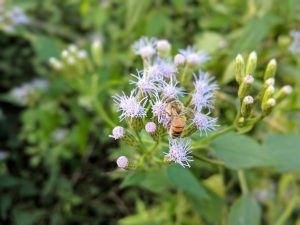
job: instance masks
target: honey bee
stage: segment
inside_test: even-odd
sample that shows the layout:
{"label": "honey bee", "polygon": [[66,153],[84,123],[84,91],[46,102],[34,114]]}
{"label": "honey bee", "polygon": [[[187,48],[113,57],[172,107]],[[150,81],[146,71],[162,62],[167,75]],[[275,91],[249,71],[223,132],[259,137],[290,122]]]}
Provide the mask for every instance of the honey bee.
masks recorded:
{"label": "honey bee", "polygon": [[169,98],[166,100],[166,104],[165,111],[167,115],[168,120],[167,127],[169,131],[169,135],[175,138],[178,137],[180,137],[183,130],[186,124],[186,117],[183,115],[182,114],[184,110],[184,105],[177,99],[173,98]]}

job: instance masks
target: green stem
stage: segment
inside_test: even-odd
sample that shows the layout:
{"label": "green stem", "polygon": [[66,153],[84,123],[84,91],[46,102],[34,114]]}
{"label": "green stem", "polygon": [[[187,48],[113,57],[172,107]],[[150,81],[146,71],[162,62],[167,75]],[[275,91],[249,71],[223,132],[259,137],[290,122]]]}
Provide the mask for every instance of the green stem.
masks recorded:
{"label": "green stem", "polygon": [[205,143],[209,142],[226,133],[231,131],[235,129],[236,128],[232,125],[233,126],[230,126],[218,131],[207,137],[202,139],[201,142],[202,144]]}
{"label": "green stem", "polygon": [[96,100],[95,99],[95,104],[96,110],[99,115],[99,117],[107,123],[108,126],[109,124],[110,128],[114,128],[116,125],[108,116],[106,112],[104,110],[101,104],[98,104],[100,103]]}
{"label": "green stem", "polygon": [[297,196],[294,196],[289,202],[289,203],[282,214],[279,218],[275,224],[276,225],[283,225],[285,222],[289,217],[293,211],[295,207],[297,200]]}
{"label": "green stem", "polygon": [[203,161],[216,165],[220,165],[223,166],[226,164],[222,161],[211,159],[208,158],[200,155],[194,154],[196,153],[191,153],[192,156],[197,159]]}
{"label": "green stem", "polygon": [[246,195],[248,192],[248,188],[244,172],[243,170],[238,170],[238,176],[240,185],[243,195]]}
{"label": "green stem", "polygon": [[144,144],[141,138],[139,133],[137,132],[135,132],[138,139],[138,141],[143,151],[144,150],[146,149]]}

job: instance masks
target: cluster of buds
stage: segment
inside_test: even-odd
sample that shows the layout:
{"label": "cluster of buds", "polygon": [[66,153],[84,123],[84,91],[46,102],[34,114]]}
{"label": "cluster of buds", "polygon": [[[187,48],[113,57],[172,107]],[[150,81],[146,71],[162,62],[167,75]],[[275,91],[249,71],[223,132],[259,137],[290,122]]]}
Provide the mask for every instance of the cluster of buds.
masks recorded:
{"label": "cluster of buds", "polygon": [[[257,56],[255,52],[251,52],[249,56],[246,65],[242,56],[240,55],[236,56],[235,64],[236,80],[239,85],[238,96],[240,100],[241,104],[240,111],[237,118],[237,128],[240,128],[246,126],[250,128],[258,121],[271,113],[272,109],[288,95],[292,92],[292,87],[288,85],[284,86],[276,92],[275,89],[275,76],[277,68],[277,64],[275,59],[272,59],[268,64],[263,77],[263,85],[260,91],[254,95],[252,89],[254,89],[253,86],[254,80],[258,78],[255,74],[255,71],[257,63]],[[255,111],[254,109],[254,105],[258,105],[259,109]]]}
{"label": "cluster of buds", "polygon": [[73,75],[83,75],[94,71],[96,67],[101,65],[102,46],[101,42],[97,40],[92,43],[91,48],[91,58],[87,51],[83,49],[79,49],[76,45],[71,45],[66,49],[63,50],[59,59],[52,57],[49,60],[50,66],[58,73],[64,75],[68,79],[72,79],[76,77]]}
{"label": "cluster of buds", "polygon": [[[114,101],[118,112],[120,112],[119,121],[127,124],[127,128],[118,126],[113,129],[111,137],[115,139],[119,139],[134,147],[139,148],[142,155],[140,158],[142,160],[152,152],[160,147],[160,143],[165,142],[169,147],[169,151],[164,153],[164,159],[160,162],[174,162],[186,167],[190,167],[189,161],[192,161],[190,140],[187,138],[198,130],[201,135],[213,130],[217,127],[217,119],[211,115],[214,108],[215,92],[219,89],[216,81],[206,72],[200,70],[200,66],[209,60],[210,56],[204,51],[200,51],[191,46],[186,49],[180,49],[174,57],[171,56],[171,44],[166,40],[158,40],[154,38],[143,37],[134,43],[132,47],[135,54],[141,56],[143,63],[143,70],[137,70],[136,74],[132,74],[133,78],[130,82],[133,87],[129,95],[124,94],[113,96]],[[133,163],[128,160],[125,156],[121,156],[117,161],[118,167],[125,169],[134,168]],[[145,149],[145,140],[142,139],[140,133],[144,133],[148,135],[149,139],[153,138],[154,146],[149,150]],[[162,156],[163,152],[157,152]],[[139,161],[136,165],[140,165]]]}
{"label": "cluster of buds", "polygon": [[0,30],[5,31],[3,32],[11,33],[15,31],[16,27],[20,25],[24,25],[29,23],[29,19],[28,18],[20,7],[15,7],[8,11],[4,9],[4,7],[0,1]]}

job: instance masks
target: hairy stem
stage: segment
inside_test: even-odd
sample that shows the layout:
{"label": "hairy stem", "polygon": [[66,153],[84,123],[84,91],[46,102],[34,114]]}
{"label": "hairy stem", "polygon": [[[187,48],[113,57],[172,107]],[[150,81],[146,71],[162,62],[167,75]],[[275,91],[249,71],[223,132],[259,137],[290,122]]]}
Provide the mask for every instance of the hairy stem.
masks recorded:
{"label": "hairy stem", "polygon": [[222,161],[217,160],[213,159],[210,159],[204,156],[195,154],[196,153],[191,153],[192,156],[197,159],[203,161],[207,162],[211,164],[224,166],[225,163]]}

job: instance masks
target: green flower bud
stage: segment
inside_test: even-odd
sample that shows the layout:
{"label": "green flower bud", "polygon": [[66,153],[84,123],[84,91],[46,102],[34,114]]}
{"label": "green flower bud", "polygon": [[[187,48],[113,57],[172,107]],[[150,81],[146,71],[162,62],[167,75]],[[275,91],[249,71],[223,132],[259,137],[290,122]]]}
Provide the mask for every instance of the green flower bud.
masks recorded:
{"label": "green flower bud", "polygon": [[266,80],[270,78],[274,77],[277,69],[277,63],[275,59],[273,59],[268,63],[264,76],[264,80]]}
{"label": "green flower bud", "polygon": [[235,71],[236,79],[239,84],[241,83],[245,75],[245,65],[244,60],[242,56],[243,55],[238,54],[235,60]]}
{"label": "green flower bud", "polygon": [[131,125],[132,129],[138,132],[140,132],[143,128],[144,127],[143,123],[142,118],[138,117],[134,117],[130,122],[130,127]]}
{"label": "green flower bud", "polygon": [[263,103],[262,108],[263,115],[265,116],[269,115],[272,110],[276,104],[276,100],[273,98],[268,99],[266,102]]}
{"label": "green flower bud", "polygon": [[281,102],[285,97],[292,93],[293,89],[290,85],[286,85],[284,86],[276,93],[274,97],[277,103]]}
{"label": "green flower bud", "polygon": [[255,51],[254,51],[252,52],[251,52],[248,58],[246,69],[246,74],[251,74],[253,75],[255,71],[257,63],[257,55]]}
{"label": "green flower bud", "polygon": [[156,45],[157,51],[157,53],[159,57],[164,58],[169,56],[171,48],[171,44],[166,40],[161,40],[157,41],[157,47]]}
{"label": "green flower bud", "polygon": [[250,116],[252,109],[252,105],[253,107],[254,100],[252,96],[247,96],[243,99],[242,104],[241,111],[241,115],[246,118]]}
{"label": "green flower bud", "polygon": [[53,57],[52,57],[49,59],[49,63],[52,68],[57,71],[59,71],[63,70],[63,68],[64,66],[62,62],[57,59]]}
{"label": "green flower bud", "polygon": [[197,126],[194,124],[189,125],[185,130],[184,128],[184,131],[182,133],[181,137],[187,137],[191,135],[195,132],[197,131]]}
{"label": "green flower bud", "polygon": [[254,83],[254,78],[250,75],[248,75],[244,77],[242,83],[241,83],[238,91],[238,95],[241,100],[244,99],[244,98],[249,92],[251,88],[253,81]]}
{"label": "green flower bud", "polygon": [[274,86],[269,86],[264,93],[262,101],[262,105],[266,104],[267,101],[271,98],[272,98],[275,91],[275,90]]}
{"label": "green flower bud", "polygon": [[91,51],[94,63],[98,66],[101,66],[102,60],[102,45],[101,41],[97,40],[93,42],[91,47]]}

